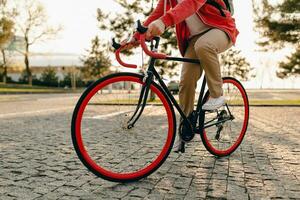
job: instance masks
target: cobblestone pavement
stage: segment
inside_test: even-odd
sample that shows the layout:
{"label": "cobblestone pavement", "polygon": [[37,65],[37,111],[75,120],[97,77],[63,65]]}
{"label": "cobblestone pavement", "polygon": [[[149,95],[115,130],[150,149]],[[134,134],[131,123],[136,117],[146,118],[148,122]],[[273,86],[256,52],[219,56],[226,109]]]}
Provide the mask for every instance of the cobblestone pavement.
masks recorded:
{"label": "cobblestone pavement", "polygon": [[[77,98],[64,97],[50,100],[46,98],[31,101],[5,102],[0,102],[0,199],[6,200],[13,199],[160,199],[294,199],[300,199],[300,107],[251,107],[250,125],[247,134],[240,148],[230,157],[217,159],[209,154],[200,142],[199,136],[189,145],[186,153],[181,155],[171,153],[166,162],[154,173],[147,178],[134,183],[126,184],[108,182],[99,178],[88,172],[78,159],[73,148],[70,135],[70,124],[73,105]],[[9,108],[15,108],[11,113]]]}

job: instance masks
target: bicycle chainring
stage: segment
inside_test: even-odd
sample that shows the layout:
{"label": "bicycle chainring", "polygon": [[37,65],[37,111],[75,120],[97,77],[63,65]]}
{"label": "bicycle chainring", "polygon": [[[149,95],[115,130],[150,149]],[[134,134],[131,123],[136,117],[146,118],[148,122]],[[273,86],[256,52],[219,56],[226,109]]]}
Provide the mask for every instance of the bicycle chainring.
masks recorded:
{"label": "bicycle chainring", "polygon": [[182,140],[186,142],[189,142],[194,138],[195,134],[192,127],[188,124],[184,124],[184,122],[181,122],[179,128],[179,134]]}

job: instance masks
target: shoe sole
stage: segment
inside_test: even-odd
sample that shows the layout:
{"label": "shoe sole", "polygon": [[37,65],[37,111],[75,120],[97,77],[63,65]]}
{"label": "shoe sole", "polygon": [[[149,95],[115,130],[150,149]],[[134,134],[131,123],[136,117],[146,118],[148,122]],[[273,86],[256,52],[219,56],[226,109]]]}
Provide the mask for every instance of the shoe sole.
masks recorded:
{"label": "shoe sole", "polygon": [[204,106],[202,108],[203,110],[208,111],[213,111],[218,109],[225,105],[225,103],[219,106],[217,106],[213,108],[208,107],[208,108]]}

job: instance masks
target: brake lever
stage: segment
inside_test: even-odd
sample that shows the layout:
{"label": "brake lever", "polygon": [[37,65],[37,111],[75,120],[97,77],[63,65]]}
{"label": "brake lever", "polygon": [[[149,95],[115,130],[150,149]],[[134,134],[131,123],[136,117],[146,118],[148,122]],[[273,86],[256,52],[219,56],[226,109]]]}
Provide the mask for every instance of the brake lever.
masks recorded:
{"label": "brake lever", "polygon": [[139,33],[143,34],[147,32],[148,28],[143,26],[140,20],[137,20],[136,25],[136,29]]}
{"label": "brake lever", "polygon": [[[168,56],[166,55],[161,53],[157,53],[150,50],[148,48],[145,42],[146,42],[145,33],[147,32],[148,28],[143,26],[140,21],[139,19],[136,24],[137,24],[137,31],[141,34],[140,37],[140,43],[144,51],[148,56],[158,59],[164,59]],[[157,42],[155,47],[156,49],[159,41],[159,38],[157,37],[155,37],[151,40],[157,40],[155,41]]]}
{"label": "brake lever", "polygon": [[115,38],[113,38],[112,41],[112,46],[115,50],[119,50],[117,49],[121,48],[121,44],[117,43],[115,40]]}

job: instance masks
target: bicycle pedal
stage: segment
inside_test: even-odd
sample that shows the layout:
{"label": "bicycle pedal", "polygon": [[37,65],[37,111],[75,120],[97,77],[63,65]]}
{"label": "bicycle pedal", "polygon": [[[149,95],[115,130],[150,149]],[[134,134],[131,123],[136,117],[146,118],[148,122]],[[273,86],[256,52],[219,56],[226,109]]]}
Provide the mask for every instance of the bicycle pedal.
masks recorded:
{"label": "bicycle pedal", "polygon": [[191,133],[191,134],[186,135],[188,134],[181,134],[180,136],[183,141],[188,143],[188,142],[192,141],[195,135],[195,133]]}
{"label": "bicycle pedal", "polygon": [[183,142],[181,142],[180,147],[177,149],[173,151],[176,153],[185,153],[185,143]]}
{"label": "bicycle pedal", "polygon": [[202,110],[205,112],[210,113],[214,113],[218,111],[218,109],[214,109],[216,110]]}

